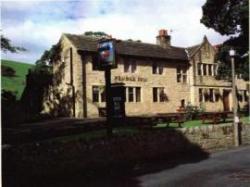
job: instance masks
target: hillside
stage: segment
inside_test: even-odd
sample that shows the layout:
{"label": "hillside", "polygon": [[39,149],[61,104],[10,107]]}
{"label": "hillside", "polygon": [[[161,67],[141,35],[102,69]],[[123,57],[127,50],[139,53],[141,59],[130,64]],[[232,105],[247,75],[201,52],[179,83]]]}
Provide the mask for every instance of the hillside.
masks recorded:
{"label": "hillside", "polygon": [[20,62],[13,61],[7,60],[1,60],[1,67],[4,66],[10,67],[15,70],[15,76],[11,77],[3,76],[1,73],[1,85],[2,85],[1,89],[6,89],[4,90],[12,91],[16,93],[17,99],[20,99],[21,96],[25,86],[25,82],[26,76],[28,72],[28,69],[34,67],[34,65],[32,64],[28,64]]}

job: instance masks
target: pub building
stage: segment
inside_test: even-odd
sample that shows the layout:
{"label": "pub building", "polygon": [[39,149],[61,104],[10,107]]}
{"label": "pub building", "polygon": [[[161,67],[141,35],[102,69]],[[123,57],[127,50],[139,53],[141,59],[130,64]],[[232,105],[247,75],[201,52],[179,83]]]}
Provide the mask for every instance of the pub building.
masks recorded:
{"label": "pub building", "polygon": [[[139,41],[130,41],[116,40],[117,67],[111,70],[111,83],[123,83],[125,92],[125,112],[127,116],[138,115],[150,115],[160,113],[171,113],[176,112],[188,105],[198,106],[202,108],[206,111],[232,111],[232,83],[225,80],[219,80],[215,79],[219,62],[215,62],[216,47],[212,46],[205,36],[200,44],[188,48],[171,46],[171,37],[166,30],[162,29],[156,38],[156,44],[143,43]],[[44,113],[48,113],[58,116],[64,116],[80,118],[92,118],[101,116],[100,109],[105,108],[105,86],[104,72],[99,69],[97,49],[99,38],[81,35],[67,34],[62,34],[58,44],[59,48],[57,56],[52,63],[53,69],[53,83],[44,97]],[[245,81],[238,76],[236,82],[237,86],[239,106],[244,107],[249,100],[249,82]]]}

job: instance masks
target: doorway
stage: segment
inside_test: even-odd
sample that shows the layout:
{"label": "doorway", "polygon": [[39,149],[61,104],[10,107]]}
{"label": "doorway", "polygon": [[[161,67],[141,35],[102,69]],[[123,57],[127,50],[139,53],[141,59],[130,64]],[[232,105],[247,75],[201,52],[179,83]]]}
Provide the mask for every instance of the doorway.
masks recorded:
{"label": "doorway", "polygon": [[229,96],[231,91],[229,90],[223,90],[223,99],[222,97],[224,111],[230,111]]}

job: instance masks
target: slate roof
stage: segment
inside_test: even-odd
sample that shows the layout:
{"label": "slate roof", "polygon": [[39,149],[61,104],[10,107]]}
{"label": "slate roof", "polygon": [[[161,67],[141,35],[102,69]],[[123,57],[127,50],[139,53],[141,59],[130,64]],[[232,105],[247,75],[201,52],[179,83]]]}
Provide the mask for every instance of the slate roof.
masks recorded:
{"label": "slate roof", "polygon": [[196,45],[189,47],[186,48],[190,57],[193,56],[196,51],[200,48],[202,44],[197,44],[199,45]]}
{"label": "slate roof", "polygon": [[[185,48],[175,47],[171,46],[170,48],[166,49],[163,48],[157,45],[145,43],[136,42],[128,41],[123,41],[119,40],[116,45],[117,52],[118,54],[134,56],[141,57],[148,57],[155,58],[168,59],[177,60],[188,61],[188,57]],[[86,51],[97,52],[97,46],[98,38],[91,37],[82,35],[64,34],[72,43],[78,50]]]}

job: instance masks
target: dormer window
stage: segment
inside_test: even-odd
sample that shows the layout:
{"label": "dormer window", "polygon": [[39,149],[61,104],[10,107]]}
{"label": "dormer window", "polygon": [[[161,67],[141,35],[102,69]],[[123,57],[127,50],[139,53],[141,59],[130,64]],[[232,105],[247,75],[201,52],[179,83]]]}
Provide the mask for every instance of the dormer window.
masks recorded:
{"label": "dormer window", "polygon": [[153,63],[152,68],[152,73],[155,74],[161,74],[159,75],[163,74],[163,69],[164,69],[162,65],[155,63]]}
{"label": "dormer window", "polygon": [[124,72],[127,73],[135,73],[137,68],[137,65],[135,60],[127,59],[125,59],[124,62]]}

